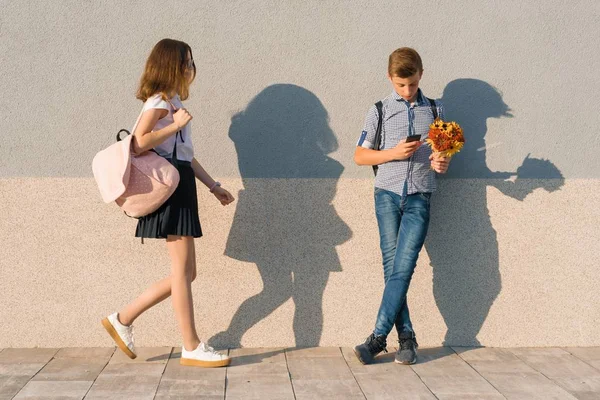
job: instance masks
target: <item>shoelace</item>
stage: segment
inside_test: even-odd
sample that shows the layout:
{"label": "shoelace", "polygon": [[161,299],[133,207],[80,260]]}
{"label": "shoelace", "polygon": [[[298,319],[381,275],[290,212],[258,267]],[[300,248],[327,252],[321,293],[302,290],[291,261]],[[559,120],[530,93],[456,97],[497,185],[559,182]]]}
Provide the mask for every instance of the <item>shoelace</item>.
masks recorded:
{"label": "shoelace", "polygon": [[399,341],[401,351],[402,350],[407,350],[411,349],[416,345],[416,341],[413,339],[409,339],[411,338],[407,339],[403,339]]}
{"label": "shoelace", "polygon": [[204,346],[205,350],[215,355],[223,355],[217,351],[212,347],[205,344]]}
{"label": "shoelace", "polygon": [[127,342],[129,342],[134,346],[135,346],[134,341],[134,328],[133,326],[129,326],[128,329],[125,330],[125,335],[124,335]]}
{"label": "shoelace", "polygon": [[386,346],[382,343],[380,342],[379,338],[374,336],[374,334],[373,334],[368,338],[369,340],[367,346],[370,352],[373,353],[377,353],[381,351],[388,352]]}

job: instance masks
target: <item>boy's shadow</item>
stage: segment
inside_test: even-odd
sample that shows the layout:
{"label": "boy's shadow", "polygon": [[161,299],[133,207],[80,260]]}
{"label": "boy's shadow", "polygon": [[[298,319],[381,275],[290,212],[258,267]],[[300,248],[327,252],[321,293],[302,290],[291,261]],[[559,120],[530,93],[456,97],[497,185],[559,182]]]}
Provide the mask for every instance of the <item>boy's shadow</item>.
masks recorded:
{"label": "boy's shadow", "polygon": [[[208,341],[216,347],[240,347],[241,338],[248,330],[291,298],[295,306],[293,325],[296,346],[319,346],[323,324],[322,299],[330,272],[342,270],[335,247],[351,238],[351,231],[338,215],[332,204],[338,181],[344,166],[327,155],[338,148],[337,139],[329,126],[327,112],[318,98],[308,90],[291,84],[278,84],[267,87],[250,102],[246,109],[232,117],[229,135],[237,150],[239,167],[244,187],[239,193],[235,215],[224,254],[235,259],[256,264],[262,280],[262,291],[243,302],[233,317],[227,330],[219,333]],[[282,335],[280,330],[271,329],[272,334]]]}
{"label": "boy's shadow", "polygon": [[488,118],[512,117],[509,107],[504,103],[499,92],[486,82],[473,79],[458,79],[448,84],[441,99],[445,107],[445,119],[456,121],[464,128],[466,142],[463,150],[453,158],[448,173],[438,181],[439,195],[432,198],[431,227],[425,245],[433,270],[433,289],[436,302],[447,326],[444,345],[480,346],[477,336],[501,288],[497,235],[491,221],[488,209],[487,189],[490,185],[512,198],[522,201],[537,188],[542,188],[550,192],[560,189],[564,183],[564,177],[550,161],[526,157],[521,166],[512,172],[493,172],[486,165],[486,122]]}

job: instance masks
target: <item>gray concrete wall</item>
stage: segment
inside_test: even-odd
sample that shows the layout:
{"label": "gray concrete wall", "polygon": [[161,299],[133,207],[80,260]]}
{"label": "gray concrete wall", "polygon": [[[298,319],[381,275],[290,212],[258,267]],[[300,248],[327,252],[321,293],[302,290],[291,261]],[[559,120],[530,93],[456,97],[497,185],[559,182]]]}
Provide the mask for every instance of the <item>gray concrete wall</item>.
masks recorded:
{"label": "gray concrete wall", "polygon": [[[223,209],[202,187],[198,190],[204,238],[197,240],[199,278],[194,284],[197,321],[202,337],[219,344],[252,346],[347,345],[362,340],[372,329],[383,286],[373,201],[371,169],[354,165],[352,157],[368,106],[392,91],[385,77],[388,53],[401,46],[415,47],[424,59],[425,71],[421,86],[427,96],[443,100],[449,118],[461,123],[468,139],[433,199],[431,228],[408,297],[421,345],[447,344],[501,346],[600,345],[600,299],[597,295],[600,209],[600,169],[597,102],[600,62],[596,43],[600,33],[600,3],[592,0],[573,2],[483,2],[473,1],[404,3],[355,1],[253,2],[104,2],[59,2],[2,1],[0,19],[0,108],[2,135],[0,149],[0,347],[111,345],[98,322],[170,271],[164,243],[149,240],[143,247],[133,236],[136,222],[123,216],[115,205],[103,205],[91,174],[91,157],[112,142],[117,129],[132,127],[141,105],[133,95],[146,58],[154,43],[167,36],[190,43],[199,72],[186,105],[194,116],[193,131],[197,158],[239,198],[233,206]],[[168,300],[137,320],[139,345],[172,345],[180,340]]]}

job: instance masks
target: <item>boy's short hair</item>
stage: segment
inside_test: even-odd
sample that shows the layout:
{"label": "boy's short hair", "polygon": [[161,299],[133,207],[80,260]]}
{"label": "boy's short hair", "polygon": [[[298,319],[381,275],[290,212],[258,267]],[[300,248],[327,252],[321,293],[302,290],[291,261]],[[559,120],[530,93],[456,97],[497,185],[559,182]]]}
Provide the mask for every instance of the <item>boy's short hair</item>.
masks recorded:
{"label": "boy's short hair", "polygon": [[388,70],[389,75],[392,77],[396,76],[402,78],[407,78],[423,71],[422,61],[420,56],[416,50],[406,47],[402,47],[391,53],[389,57]]}

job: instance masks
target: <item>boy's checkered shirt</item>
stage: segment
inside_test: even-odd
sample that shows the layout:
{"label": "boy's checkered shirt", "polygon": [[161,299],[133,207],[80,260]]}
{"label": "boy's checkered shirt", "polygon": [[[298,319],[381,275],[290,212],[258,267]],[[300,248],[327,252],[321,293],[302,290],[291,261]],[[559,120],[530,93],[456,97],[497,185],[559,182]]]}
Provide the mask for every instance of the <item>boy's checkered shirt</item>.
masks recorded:
{"label": "boy's checkered shirt", "polygon": [[[383,100],[383,114],[380,149],[385,150],[393,148],[409,135],[420,134],[423,142],[427,137],[430,124],[434,121],[434,117],[429,100],[422,93],[419,88],[416,102],[411,104],[398,95],[395,91]],[[410,159],[404,160],[396,160],[379,165],[379,167],[375,181],[375,187],[387,190],[402,196],[404,194],[408,195],[420,192],[430,193],[436,190],[435,173],[430,167],[429,157],[432,151],[428,145],[422,144]],[[374,104],[367,113],[363,131],[357,145],[372,150],[378,121],[378,110]],[[440,118],[444,119],[444,112],[442,104],[436,99],[437,112]],[[403,192],[406,183],[406,193]]]}

